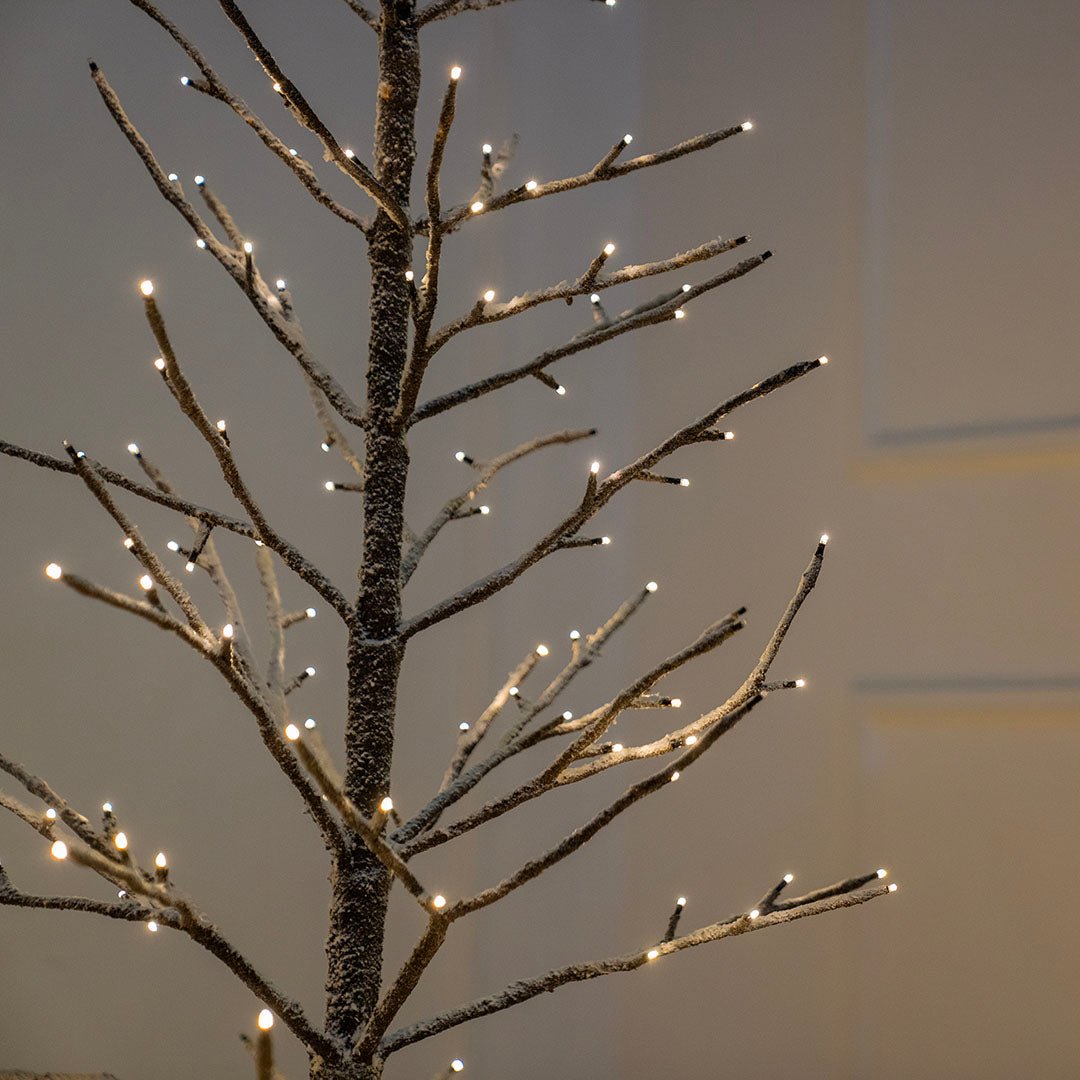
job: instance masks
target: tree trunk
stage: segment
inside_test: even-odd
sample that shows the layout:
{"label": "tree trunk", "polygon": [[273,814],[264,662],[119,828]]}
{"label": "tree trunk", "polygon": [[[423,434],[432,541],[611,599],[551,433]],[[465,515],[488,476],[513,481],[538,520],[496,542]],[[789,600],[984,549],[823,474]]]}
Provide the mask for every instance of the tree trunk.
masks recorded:
{"label": "tree trunk", "polygon": [[[345,792],[366,815],[389,790],[398,684],[403,648],[396,638],[401,610],[399,578],[404,517],[403,510],[409,459],[403,427],[396,413],[409,339],[410,298],[404,272],[411,266],[412,236],[380,209],[368,237],[371,278],[370,336],[367,376],[367,414],[363,552],[357,608],[349,636]],[[332,1037],[353,1042],[376,1005],[381,984],[382,950],[390,881],[388,873],[357,838],[351,838],[346,853],[332,866],[330,928],[327,943],[327,1031]],[[416,0],[383,0],[379,58],[380,70],[373,170],[401,206],[407,209],[415,154],[415,116],[420,80],[419,48],[414,20]],[[342,1072],[312,1071],[321,1080],[373,1080],[382,1073],[379,1066],[356,1065]]]}

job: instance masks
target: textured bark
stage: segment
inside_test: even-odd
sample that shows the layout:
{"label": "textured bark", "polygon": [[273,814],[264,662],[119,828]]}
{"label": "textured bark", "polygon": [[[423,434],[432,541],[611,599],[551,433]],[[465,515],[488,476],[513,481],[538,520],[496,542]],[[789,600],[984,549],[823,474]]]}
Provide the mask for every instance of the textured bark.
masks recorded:
{"label": "textured bark", "polygon": [[[369,256],[372,289],[367,384],[365,518],[359,594],[349,637],[345,792],[362,813],[369,813],[389,789],[398,683],[403,647],[397,636],[401,613],[400,584],[403,508],[409,459],[403,426],[396,417],[401,380],[407,356],[410,295],[405,274],[411,263],[412,236],[380,209],[369,234]],[[327,1019],[329,1036],[353,1042],[376,1005],[381,982],[382,950],[390,875],[357,837],[332,870],[331,930],[328,938]],[[384,3],[380,37],[380,74],[374,155],[376,175],[403,207],[408,207],[410,182],[416,154],[414,128],[420,70],[413,1]],[[321,1079],[378,1075],[362,1066],[343,1073],[317,1073]]]}

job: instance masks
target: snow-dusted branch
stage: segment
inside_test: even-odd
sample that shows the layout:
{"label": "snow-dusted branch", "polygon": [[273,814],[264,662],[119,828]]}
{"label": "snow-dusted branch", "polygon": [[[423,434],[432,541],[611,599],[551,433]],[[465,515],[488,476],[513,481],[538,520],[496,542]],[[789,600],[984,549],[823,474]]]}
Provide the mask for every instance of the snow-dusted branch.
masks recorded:
{"label": "snow-dusted branch", "polygon": [[643,456],[599,482],[594,498],[581,504],[517,559],[405,622],[401,629],[402,637],[407,638],[486,599],[511,584],[533,565],[557,549],[561,540],[574,534],[621,490],[679,448],[709,439],[708,432],[722,419],[739,407],[783,387],[819,367],[823,361],[819,359],[792,365],[720,404],[696,421],[679,430]]}
{"label": "snow-dusted branch", "polygon": [[627,135],[591,169],[578,175],[545,182],[531,181],[493,198],[483,206],[474,209],[475,204],[459,207],[449,212],[444,220],[445,231],[452,231],[468,219],[496,211],[508,206],[574,190],[599,182],[615,179],[648,167],[663,164],[695,152],[707,149],[728,138],[750,129],[749,121],[739,125],[695,136],[660,152],[642,155],[620,163],[615,163],[615,149],[628,146],[633,139]]}
{"label": "snow-dusted branch", "polygon": [[619,972],[632,971],[669,954],[715,941],[860,904],[888,894],[893,887],[881,886],[860,891],[847,892],[751,919],[746,912],[735,915],[647,950],[639,950],[596,962],[576,964],[551,971],[542,976],[513,983],[500,992],[474,1001],[429,1019],[395,1031],[381,1041],[378,1052],[384,1058],[402,1048],[472,1020],[501,1011],[568,984],[584,981]]}
{"label": "snow-dusted branch", "polygon": [[341,147],[333,134],[306,100],[297,86],[289,79],[258,35],[234,0],[219,0],[219,5],[236,28],[272,83],[275,91],[280,94],[299,123],[317,136],[329,158],[364,191],[401,227],[408,228],[409,222],[402,208],[369,168]]}
{"label": "snow-dusted branch", "polygon": [[674,319],[686,303],[711,290],[732,282],[755,269],[771,257],[771,252],[767,251],[740,262],[734,267],[697,285],[671,292],[652,302],[632,309],[576,335],[565,344],[540,354],[528,363],[479,380],[422,403],[412,414],[410,424],[432,417],[454,407],[476,399],[527,377],[542,375],[548,367],[560,360],[592,348],[625,333]]}
{"label": "snow-dusted branch", "polygon": [[344,0],[347,6],[371,28],[377,32],[379,28],[379,20],[377,16],[356,0]]}
{"label": "snow-dusted branch", "polygon": [[243,255],[221,243],[184,195],[179,182],[169,178],[157,161],[151,149],[128,117],[118,97],[96,63],[91,62],[90,69],[97,88],[110,114],[139,157],[161,194],[184,218],[204,245],[248,297],[260,318],[306,373],[318,386],[341,416],[348,422],[359,425],[364,423],[362,412],[332,375],[311,356],[303,339],[291,321],[285,317],[282,307],[267,289],[252,289]]}
{"label": "snow-dusted branch", "polygon": [[433,520],[408,548],[402,560],[401,578],[403,586],[410,579],[424,553],[441,530],[451,521],[456,519],[464,508],[472,501],[503,468],[539,450],[552,446],[566,444],[596,435],[596,429],[583,429],[558,432],[530,440],[492,459],[482,462],[470,460],[470,464],[478,473],[476,481],[465,491],[447,501]]}

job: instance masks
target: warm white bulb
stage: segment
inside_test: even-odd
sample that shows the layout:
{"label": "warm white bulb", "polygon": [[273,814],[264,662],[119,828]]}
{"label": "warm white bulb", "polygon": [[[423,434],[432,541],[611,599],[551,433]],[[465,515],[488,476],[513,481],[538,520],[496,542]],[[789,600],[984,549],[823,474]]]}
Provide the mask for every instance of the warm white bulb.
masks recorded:
{"label": "warm white bulb", "polygon": [[293,148],[289,148],[289,152],[290,156],[294,157],[298,157],[298,151]]}
{"label": "warm white bulb", "polygon": [[317,610],[313,607],[309,607],[305,609],[305,614],[308,619],[314,619],[317,614]]}
{"label": "warm white bulb", "polygon": [[822,534],[820,538],[820,543],[823,545],[828,543],[829,539],[829,534]]}
{"label": "warm white bulb", "polygon": [[297,725],[290,723],[285,727],[284,732],[287,739],[291,741],[295,741],[299,739],[301,733]]}
{"label": "warm white bulb", "polygon": [[472,213],[476,214],[482,212],[485,204],[482,201],[478,200],[471,204],[470,209]]}
{"label": "warm white bulb", "polygon": [[482,153],[489,156],[492,152],[492,145],[488,143],[484,143],[482,146]]}
{"label": "warm white bulb", "polygon": [[683,487],[690,487],[690,479],[685,477],[679,479],[679,485]]}
{"label": "warm white bulb", "polygon": [[235,631],[233,624],[227,622],[222,629],[222,637],[227,640],[230,640],[234,637]]}
{"label": "warm white bulb", "polygon": [[615,244],[609,242],[604,247],[603,251],[606,256],[610,256],[614,253],[615,249]]}
{"label": "warm white bulb", "polygon": [[121,851],[126,850],[128,846],[128,839],[125,832],[120,831],[115,834],[113,841],[116,848]]}
{"label": "warm white bulb", "polygon": [[541,644],[536,647],[536,652],[538,656],[542,657],[546,657],[549,653],[549,649],[545,644]]}
{"label": "warm white bulb", "polygon": [[147,930],[152,933],[157,933],[159,929],[159,925],[156,920],[149,920],[146,925],[147,925]]}
{"label": "warm white bulb", "polygon": [[560,383],[555,389],[556,393],[561,396],[565,396],[566,392],[567,392],[565,386]]}
{"label": "warm white bulb", "polygon": [[455,1072],[461,1072],[465,1067],[463,1061],[460,1059],[455,1058],[450,1065],[451,1070]]}
{"label": "warm white bulb", "polygon": [[525,190],[529,192],[535,191],[538,186],[537,180],[529,180],[525,185]]}
{"label": "warm white bulb", "polygon": [[257,1025],[261,1031],[268,1031],[272,1028],[274,1021],[273,1015],[269,1009],[264,1009],[259,1012],[257,1020]]}
{"label": "warm white bulb", "polygon": [[483,294],[484,301],[488,303],[492,302],[495,298],[495,291],[490,289]]}
{"label": "warm white bulb", "polygon": [[275,287],[280,291],[286,290],[287,285],[286,280],[282,278],[278,278],[275,282]]}
{"label": "warm white bulb", "polygon": [[898,885],[895,883],[891,883],[888,887],[888,892],[893,893],[898,890]]}
{"label": "warm white bulb", "polygon": [[216,427],[218,431],[224,433],[227,428],[227,422],[223,419],[219,419],[216,423]]}
{"label": "warm white bulb", "polygon": [[280,82],[275,81],[272,85],[273,91],[277,93],[282,93],[282,87]]}
{"label": "warm white bulb", "polygon": [[346,157],[351,161],[355,156],[354,152],[351,148],[344,151]]}
{"label": "warm white bulb", "polygon": [[519,694],[519,688],[516,686],[511,686],[508,691],[508,694],[512,697],[517,697]]}
{"label": "warm white bulb", "polygon": [[685,896],[679,896],[677,899],[677,906],[681,908],[686,906],[687,900]]}
{"label": "warm white bulb", "polygon": [[243,245],[243,249],[246,254],[252,254],[253,250],[253,243],[250,241],[245,241]]}
{"label": "warm white bulb", "polygon": [[53,580],[58,580],[62,577],[63,571],[61,566],[54,562],[48,564],[45,568],[45,573],[47,577]]}
{"label": "warm white bulb", "polygon": [[311,730],[315,729],[317,725],[315,719],[310,717],[305,720],[304,725],[306,729]]}
{"label": "warm white bulb", "polygon": [[693,734],[686,736],[685,743],[687,746],[691,746],[695,744],[698,740],[697,736]]}
{"label": "warm white bulb", "polygon": [[803,688],[806,684],[806,680],[802,678],[799,678],[794,681],[796,688]]}
{"label": "warm white bulb", "polygon": [[465,732],[470,730],[470,724],[466,721],[462,721],[458,726],[460,731]]}
{"label": "warm white bulb", "polygon": [[593,292],[590,296],[590,303],[594,304],[599,304],[601,299],[598,293]]}
{"label": "warm white bulb", "polygon": [[138,584],[144,591],[148,591],[152,589],[154,585],[153,579],[147,574],[143,574],[138,580]]}
{"label": "warm white bulb", "polygon": [[685,293],[689,292],[691,289],[691,285],[688,283],[684,283],[682,287],[682,292]]}
{"label": "warm white bulb", "polygon": [[623,136],[623,143],[628,146],[633,140],[632,134],[628,133]]}
{"label": "warm white bulb", "polygon": [[451,68],[450,73],[450,79],[453,81],[457,81],[461,76],[462,72],[462,68],[456,65]]}
{"label": "warm white bulb", "polygon": [[742,123],[741,128],[743,131],[747,131],[753,129],[753,124],[751,120],[747,120]]}
{"label": "warm white bulb", "polygon": [[580,631],[575,629],[570,632],[569,636],[571,641],[575,641],[579,640],[581,636]]}
{"label": "warm white bulb", "polygon": [[140,282],[139,286],[143,295],[148,297],[151,296],[154,290],[154,285],[151,279],[145,279]]}
{"label": "warm white bulb", "polygon": [[887,875],[887,870],[884,868],[879,868],[876,873],[878,878],[881,879],[885,878]]}
{"label": "warm white bulb", "polygon": [[670,703],[672,708],[681,708],[682,704],[681,698],[676,697],[672,698]]}
{"label": "warm white bulb", "polygon": [[178,182],[179,178],[177,173],[168,173],[168,180],[173,183]]}
{"label": "warm white bulb", "polygon": [[380,801],[379,806],[380,811],[388,815],[393,808],[393,801],[391,797],[387,796]]}
{"label": "warm white bulb", "polygon": [[753,909],[748,913],[748,917],[752,920],[759,918],[760,913],[758,909]]}
{"label": "warm white bulb", "polygon": [[154,361],[154,367],[160,372],[164,371],[166,367],[166,363],[163,357],[157,357]]}
{"label": "warm white bulb", "polygon": [[646,591],[651,593],[657,591],[659,585],[654,581],[650,581],[645,585]]}
{"label": "warm white bulb", "polygon": [[828,356],[824,355],[818,358],[818,364],[823,366],[828,364],[829,360]]}
{"label": "warm white bulb", "polygon": [[45,813],[45,817],[51,821],[57,819],[57,812],[55,808],[49,807]]}
{"label": "warm white bulb", "polygon": [[51,856],[59,861],[65,859],[68,854],[68,848],[65,842],[58,840],[51,845],[50,852]]}
{"label": "warm white bulb", "polygon": [[315,666],[309,666],[305,668],[305,675],[308,677],[313,677],[317,674]]}
{"label": "warm white bulb", "polygon": [[648,950],[646,955],[648,960],[655,960],[659,955],[659,950],[655,948]]}
{"label": "warm white bulb", "polygon": [[788,873],[784,875],[783,880],[785,884],[790,884],[794,879],[794,874]]}
{"label": "warm white bulb", "polygon": [[405,271],[404,277],[407,282],[412,282],[414,279],[414,271],[410,269]]}
{"label": "warm white bulb", "polygon": [[482,505],[478,508],[481,515],[486,515],[490,514],[490,507],[487,505]]}
{"label": "warm white bulb", "polygon": [[590,471],[594,476],[598,474],[600,469],[600,463],[597,461],[593,461],[590,466]]}
{"label": "warm white bulb", "polygon": [[324,487],[326,491],[331,492],[335,490],[336,486],[335,482],[329,480],[324,483]]}
{"label": "warm white bulb", "polygon": [[193,179],[195,184],[200,187],[204,185],[206,181],[204,176],[200,174],[196,174]]}
{"label": "warm white bulb", "polygon": [[681,308],[679,308],[674,310],[674,319],[679,320],[685,318],[685,311]]}
{"label": "warm white bulb", "polygon": [[670,781],[673,782],[677,781],[680,777],[681,773],[677,770],[672,772],[670,777]]}
{"label": "warm white bulb", "polygon": [[181,85],[186,87],[186,86],[190,85],[191,81],[190,77],[185,75],[186,76],[181,76],[179,80]]}
{"label": "warm white bulb", "polygon": [[111,802],[106,802],[102,804],[102,811],[105,813],[111,813],[113,809]]}
{"label": "warm white bulb", "polygon": [[137,443],[132,442],[127,445],[128,452],[137,457],[140,453],[140,449]]}
{"label": "warm white bulb", "polygon": [[125,537],[122,543],[126,550],[131,550],[134,546],[134,540],[130,537]]}
{"label": "warm white bulb", "polygon": [[162,870],[168,867],[167,858],[164,852],[159,851],[155,857],[155,866]]}
{"label": "warm white bulb", "polygon": [[622,752],[624,748],[623,744],[617,742],[612,745],[612,751],[616,753]]}
{"label": "warm white bulb", "polygon": [[434,909],[440,910],[445,906],[447,902],[445,897],[440,894],[436,894],[433,898],[432,902]]}

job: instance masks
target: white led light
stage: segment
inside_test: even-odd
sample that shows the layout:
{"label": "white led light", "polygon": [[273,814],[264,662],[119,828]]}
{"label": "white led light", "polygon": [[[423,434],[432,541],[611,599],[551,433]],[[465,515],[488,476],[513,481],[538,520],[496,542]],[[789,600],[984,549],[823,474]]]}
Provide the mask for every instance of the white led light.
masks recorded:
{"label": "white led light", "polygon": [[307,677],[313,677],[317,674],[315,666],[309,666],[305,668],[305,673]]}
{"label": "white led light", "polygon": [[624,748],[623,744],[617,742],[612,745],[612,751],[616,753],[622,752]]}
{"label": "white led light", "polygon": [[820,543],[823,545],[827,544],[829,540],[829,534],[822,534],[820,538]]}
{"label": "white led light", "polygon": [[168,173],[168,180],[173,183],[178,182],[179,178],[177,173]]}
{"label": "white led light", "polygon": [[243,245],[243,251],[247,254],[252,254],[253,250],[253,245],[251,241],[245,241]]}
{"label": "white led light", "polygon": [[139,287],[143,295],[147,297],[152,296],[154,289],[154,285],[151,279],[145,279],[140,282]]}
{"label": "white led light", "polygon": [[405,271],[404,277],[407,282],[412,282],[414,279],[414,271],[410,269]]}
{"label": "white led light", "polygon": [[57,840],[51,845],[50,852],[51,856],[59,861],[67,858],[68,854],[68,848],[65,842],[61,840]]}
{"label": "white led light", "polygon": [[106,802],[102,804],[102,811],[105,813],[111,813],[113,809],[111,802]]}
{"label": "white led light", "polygon": [[180,551],[180,546],[178,542],[172,539],[167,542],[167,548],[171,551],[175,553]]}
{"label": "white led light", "polygon": [[615,244],[610,242],[605,245],[603,251],[606,256],[610,256],[614,253],[615,249]]}
{"label": "white led light", "polygon": [[[268,1031],[272,1028],[274,1021],[273,1015],[269,1009],[264,1009],[259,1012],[257,1020],[257,1025],[261,1031]],[[278,86],[275,83],[275,88]]]}
{"label": "white led light", "polygon": [[623,140],[624,145],[629,145],[633,140],[632,134],[628,133],[624,135]]}
{"label": "white led light", "polygon": [[681,773],[677,770],[672,772],[670,777],[670,781],[673,782],[677,781],[680,777]]}
{"label": "white led light", "polygon": [[610,536],[605,535],[600,538],[600,542],[602,546],[606,546],[610,545],[611,541]]}
{"label": "white led light", "polygon": [[562,719],[567,722],[571,721],[573,718],[573,713],[569,710],[567,710],[562,713]]}
{"label": "white led light", "polygon": [[829,363],[829,359],[827,355],[823,355],[818,358],[818,364],[823,366]]}
{"label": "white led light", "polygon": [[691,289],[691,285],[688,283],[684,283],[682,287],[682,292],[685,293],[689,292]]}
{"label": "white led light", "polygon": [[388,815],[393,808],[393,801],[391,797],[387,796],[380,801],[379,806],[380,811]]}
{"label": "white led light", "polygon": [[305,609],[305,614],[308,619],[314,619],[317,614],[317,610],[313,607],[309,607]]}
{"label": "white led light", "polygon": [[113,843],[118,850],[123,851],[127,849],[128,845],[128,839],[125,832],[120,831],[116,833],[113,839]]}
{"label": "white led light", "polygon": [[887,875],[887,870],[884,868],[879,868],[876,872],[878,878],[881,879],[885,878]]}
{"label": "white led light", "polygon": [[181,85],[186,87],[186,86],[190,85],[191,81],[190,77],[185,75],[186,76],[181,76],[179,80]]}
{"label": "white led light", "polygon": [[147,930],[152,933],[157,933],[159,929],[159,925],[156,920],[149,920],[146,925],[147,925]]}
{"label": "white led light", "polygon": [[484,143],[482,146],[482,153],[489,156],[492,152],[492,146],[488,143]]}
{"label": "white led light", "polygon": [[286,290],[287,285],[286,280],[282,278],[278,278],[275,282],[275,287],[280,291]]}
{"label": "white led light", "polygon": [[291,741],[295,741],[299,739],[301,733],[299,728],[295,724],[291,723],[285,727],[284,732],[287,739]]}
{"label": "white led light", "polygon": [[138,580],[139,586],[145,591],[149,591],[153,588],[154,584],[153,580],[150,575],[144,573]]}
{"label": "white led light", "polygon": [[681,308],[677,308],[674,312],[674,317],[677,321],[685,318],[685,311]]}
{"label": "white led light", "polygon": [[207,246],[206,241],[201,238],[197,238],[195,241],[195,246],[201,250],[205,250]]}
{"label": "white led light", "polygon": [[561,396],[565,396],[566,392],[566,388],[560,383],[555,389],[556,393]]}
{"label": "white led light", "polygon": [[654,581],[650,581],[645,585],[646,591],[652,593],[658,590],[658,584]]}
{"label": "white led light", "polygon": [[785,884],[790,884],[794,879],[794,874],[788,873],[784,875],[783,880]]}
{"label": "white led light", "polygon": [[164,852],[159,851],[155,857],[155,866],[160,869],[166,869],[168,864],[167,858]]}
{"label": "white led light", "polygon": [[683,487],[690,487],[690,479],[685,477],[679,479],[679,485]]}
{"label": "white led light", "polygon": [[648,951],[646,955],[648,960],[655,960],[660,955],[658,949],[654,948]]}
{"label": "white led light", "polygon": [[206,183],[205,178],[202,174],[198,174],[193,177],[195,185],[201,187]]}
{"label": "white led light", "polygon": [[495,291],[490,289],[483,294],[484,301],[488,303],[492,302],[495,298]]}
{"label": "white led light", "polygon": [[462,72],[462,68],[456,65],[451,68],[450,73],[450,79],[453,81],[457,81],[461,76]]}
{"label": "white led light", "polygon": [[485,516],[490,514],[490,507],[487,505],[480,505],[479,510],[480,514]]}
{"label": "white led light", "polygon": [[315,719],[310,717],[305,720],[304,725],[306,729],[311,730],[315,729],[317,725]]}
{"label": "white led light", "polygon": [[52,580],[59,580],[62,576],[63,572],[62,568],[59,564],[52,562],[45,567],[45,575]]}
{"label": "white led light", "polygon": [[478,200],[471,204],[470,209],[473,214],[480,213],[484,208],[485,205],[482,201]]}
{"label": "white led light", "polygon": [[433,907],[437,910],[441,910],[447,904],[446,898],[440,894],[436,894],[432,900]]}
{"label": "white led light", "polygon": [[45,817],[51,821],[57,819],[57,812],[55,808],[49,807],[45,813]]}
{"label": "white led light", "polygon": [[741,129],[744,131],[750,131],[753,127],[753,123],[749,120],[745,120],[741,125]]}
{"label": "white led light", "polygon": [[140,453],[140,449],[137,443],[132,442],[127,445],[128,452],[137,457]]}
{"label": "white led light", "polygon": [[569,636],[571,641],[575,641],[579,640],[581,636],[580,631],[575,629],[570,632]]}
{"label": "white led light", "polygon": [[697,736],[693,734],[686,736],[685,743],[687,746],[691,746],[695,744],[698,740]]}
{"label": "white led light", "polygon": [[893,893],[897,891],[898,887],[897,883],[891,883],[888,887],[888,892]]}
{"label": "white led light", "polygon": [[294,157],[298,157],[298,151],[293,148],[289,148],[289,152],[290,156]]}
{"label": "white led light", "polygon": [[455,1072],[461,1072],[465,1067],[463,1061],[460,1059],[455,1058],[450,1065],[451,1070]]}
{"label": "white led light", "polygon": [[455,459],[459,462],[464,462],[467,455],[466,455],[464,451],[458,450],[454,455]]}
{"label": "white led light", "polygon": [[166,363],[163,357],[157,357],[153,362],[155,369],[161,372],[165,370],[166,366]]}
{"label": "white led light", "polygon": [[355,152],[351,149],[346,149],[344,152],[346,157],[351,161],[355,156]]}
{"label": "white led light", "polygon": [[541,644],[536,647],[536,652],[538,656],[542,657],[546,657],[549,653],[549,649],[545,644]]}
{"label": "white led light", "polygon": [[464,732],[470,730],[470,725],[467,721],[463,721],[458,725],[459,731]]}
{"label": "white led light", "polygon": [[748,918],[752,920],[759,918],[760,913],[758,909],[752,909],[748,914]]}
{"label": "white led light", "polygon": [[600,469],[600,465],[599,461],[593,461],[590,466],[590,471],[593,476],[597,475]]}
{"label": "white led light", "polygon": [[272,85],[273,91],[277,93],[282,93],[282,87],[280,82],[275,81]]}
{"label": "white led light", "polygon": [[590,303],[594,304],[599,304],[601,299],[598,293],[593,292],[590,296]]}
{"label": "white led light", "polygon": [[331,492],[335,490],[336,486],[335,482],[329,480],[324,483],[324,487],[326,491]]}
{"label": "white led light", "polygon": [[537,180],[529,180],[525,185],[525,189],[527,192],[531,192],[535,191],[538,186]]}
{"label": "white led light", "polygon": [[229,640],[233,639],[235,632],[234,626],[230,623],[226,623],[222,629],[222,636],[225,640]]}
{"label": "white led light", "polygon": [[134,540],[129,537],[125,537],[123,541],[123,545],[126,549],[131,550],[134,545]]}

